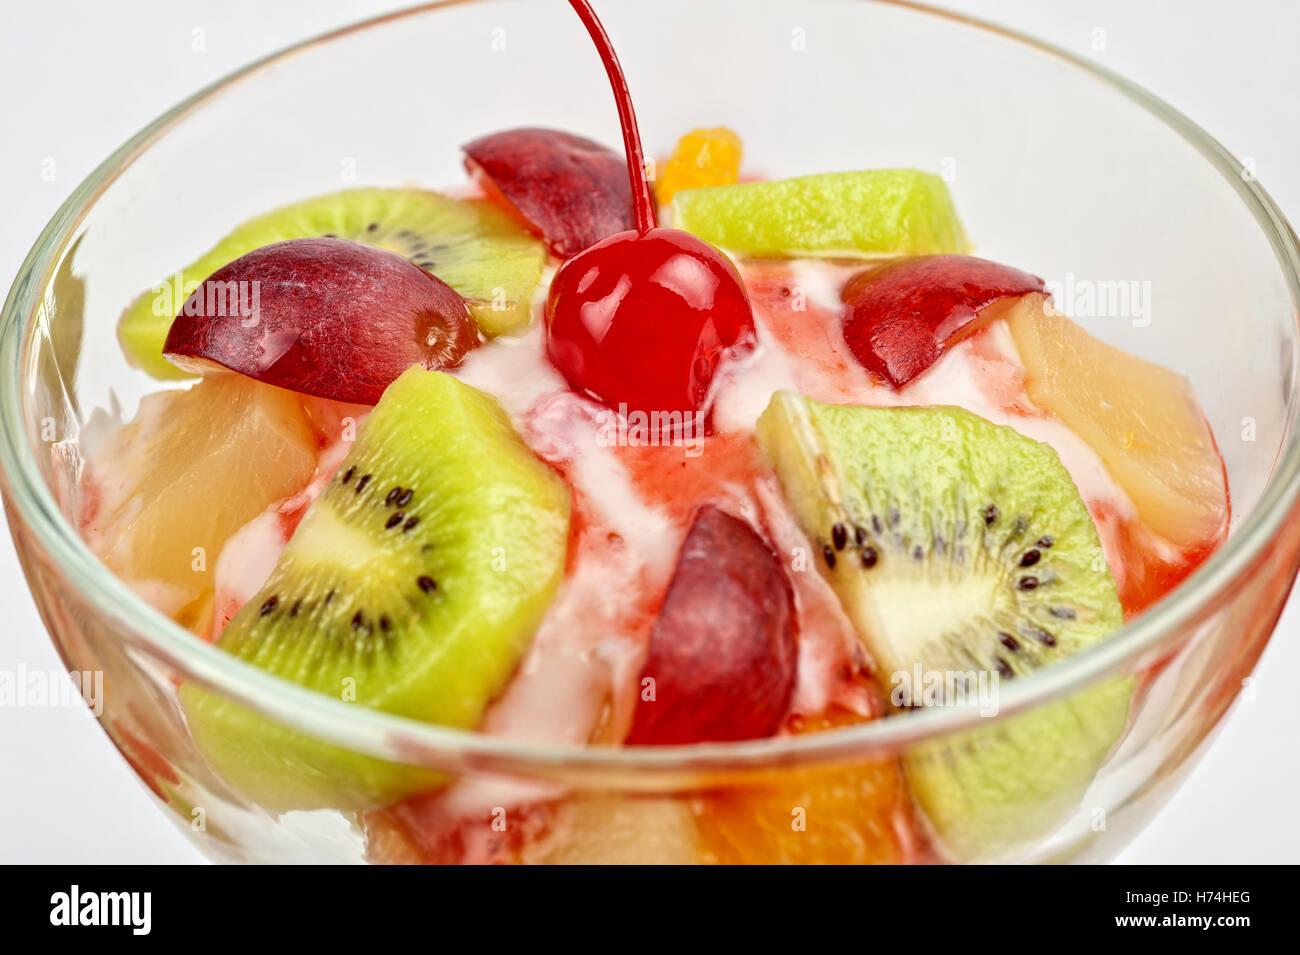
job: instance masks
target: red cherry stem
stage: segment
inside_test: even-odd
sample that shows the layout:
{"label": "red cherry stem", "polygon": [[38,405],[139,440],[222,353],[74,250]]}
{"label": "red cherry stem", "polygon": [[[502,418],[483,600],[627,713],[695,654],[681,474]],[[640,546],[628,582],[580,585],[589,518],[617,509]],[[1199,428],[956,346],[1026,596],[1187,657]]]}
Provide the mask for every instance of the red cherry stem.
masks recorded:
{"label": "red cherry stem", "polygon": [[597,49],[610,81],[617,107],[623,136],[638,233],[644,234],[657,227],[656,209],[645,172],[644,156],[638,127],[626,79],[607,33],[587,0],[570,0],[571,5],[582,21]]}

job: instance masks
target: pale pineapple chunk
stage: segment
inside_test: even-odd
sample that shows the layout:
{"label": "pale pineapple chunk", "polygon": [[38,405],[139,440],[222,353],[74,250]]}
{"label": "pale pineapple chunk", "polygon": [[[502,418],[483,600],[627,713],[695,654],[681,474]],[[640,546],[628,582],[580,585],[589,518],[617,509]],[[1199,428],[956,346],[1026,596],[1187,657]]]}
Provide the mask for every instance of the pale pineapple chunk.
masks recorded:
{"label": "pale pineapple chunk", "polygon": [[85,523],[86,538],[107,566],[156,606],[187,626],[203,630],[212,607],[213,572],[222,547],[234,532],[275,503],[301,490],[311,480],[318,457],[318,439],[296,394],[231,373],[205,378],[188,390],[164,392],[145,397],[134,420],[119,430],[93,458],[90,479],[94,501]]}
{"label": "pale pineapple chunk", "polygon": [[1027,393],[1035,403],[1057,416],[1096,451],[1111,474],[1132,500],[1144,525],[1180,548],[1216,542],[1223,535],[1229,512],[1224,466],[1208,424],[1185,377],[1096,339],[1071,320],[1047,307],[1042,296],[1030,295],[1009,316],[1008,323],[1025,368]]}
{"label": "pale pineapple chunk", "polygon": [[685,865],[699,862],[698,833],[689,808],[683,801],[663,797],[601,796],[580,796],[565,804],[559,823],[551,836],[524,850],[522,861],[532,864],[640,865]]}

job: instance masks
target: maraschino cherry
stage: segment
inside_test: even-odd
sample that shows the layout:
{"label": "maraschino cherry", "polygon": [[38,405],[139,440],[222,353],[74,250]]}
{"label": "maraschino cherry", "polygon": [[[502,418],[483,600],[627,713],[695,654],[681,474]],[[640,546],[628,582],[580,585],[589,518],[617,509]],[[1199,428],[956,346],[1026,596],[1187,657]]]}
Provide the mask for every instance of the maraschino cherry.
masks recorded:
{"label": "maraschino cherry", "polygon": [[566,261],[554,276],[546,305],[547,354],[573,388],[621,411],[700,413],[709,395],[710,384],[723,355],[752,346],[755,336],[751,305],[739,274],[729,259],[714,247],[681,230],[658,227],[653,197],[646,178],[641,141],[626,81],[608,36],[587,0],[569,0],[598,48],[617,101],[638,227],[609,236]]}

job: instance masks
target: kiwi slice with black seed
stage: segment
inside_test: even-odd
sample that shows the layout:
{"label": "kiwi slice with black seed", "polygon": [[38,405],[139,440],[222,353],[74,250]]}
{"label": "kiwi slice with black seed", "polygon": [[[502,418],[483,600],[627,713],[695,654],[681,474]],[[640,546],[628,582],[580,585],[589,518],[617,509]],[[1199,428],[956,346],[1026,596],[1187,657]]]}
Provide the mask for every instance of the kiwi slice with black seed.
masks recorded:
{"label": "kiwi slice with black seed", "polygon": [[[548,257],[546,247],[487,199],[455,199],[431,191],[367,188],[339,192],[294,203],[247,221],[228,234],[213,249],[179,273],[185,286],[196,287],[223,266],[258,248],[288,239],[334,237],[367,243],[405,256],[461,294],[483,333],[490,338],[526,327],[531,321],[533,295]],[[169,329],[188,292],[173,288],[173,276],[135,301],[119,320],[118,336],[130,362],[162,380],[191,377],[164,359],[162,350]]]}
{"label": "kiwi slice with black seed", "polygon": [[[348,702],[433,723],[464,728],[477,727],[488,702],[503,688],[527,647],[564,574],[571,502],[567,484],[521,442],[496,400],[446,374],[416,367],[391,384],[360,430],[350,454],[304,517],[262,590],[231,620],[217,642],[222,649],[281,677]],[[244,795],[271,809],[380,806],[435,781],[432,775],[344,751],[282,728],[224,699],[187,684],[181,694],[194,739],[216,770]]]}
{"label": "kiwi slice with black seed", "polygon": [[[1122,608],[1093,521],[1054,449],[957,408],[875,408],[823,405],[786,391],[776,395],[758,422],[758,435],[798,521],[814,546],[813,558],[833,586],[877,665],[881,680],[899,708],[966,701],[992,715],[999,687],[1096,644],[1123,625]],[[1124,678],[1103,683],[1058,703],[911,751],[904,761],[914,795],[945,846],[964,861],[997,857],[1052,828],[1074,809],[1126,724],[1131,683]]]}

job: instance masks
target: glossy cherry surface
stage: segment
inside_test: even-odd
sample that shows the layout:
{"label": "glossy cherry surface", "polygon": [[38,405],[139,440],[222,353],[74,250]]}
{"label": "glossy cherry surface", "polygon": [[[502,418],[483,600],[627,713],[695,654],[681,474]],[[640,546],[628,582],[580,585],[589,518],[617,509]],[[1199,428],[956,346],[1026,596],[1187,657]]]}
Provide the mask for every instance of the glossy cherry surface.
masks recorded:
{"label": "glossy cherry surface", "polygon": [[754,341],[751,305],[740,278],[731,262],[703,241],[679,230],[654,229],[644,234],[631,231],[608,237],[566,263],[553,279],[547,304],[548,356],[576,390],[584,391],[613,408],[625,405],[624,411],[698,411],[704,405],[713,375],[725,353]]}
{"label": "glossy cherry surface", "polygon": [[657,227],[653,198],[645,176],[643,152],[627,85],[608,37],[586,0],[569,0],[598,48],[613,88],[623,132],[637,228],[608,237],[569,259],[555,274],[546,305],[547,353],[575,390],[588,394],[617,410],[651,412],[698,412],[703,408],[716,367],[728,350],[743,347],[755,339],[752,312],[744,286],[733,264],[720,251],[685,232]]}

